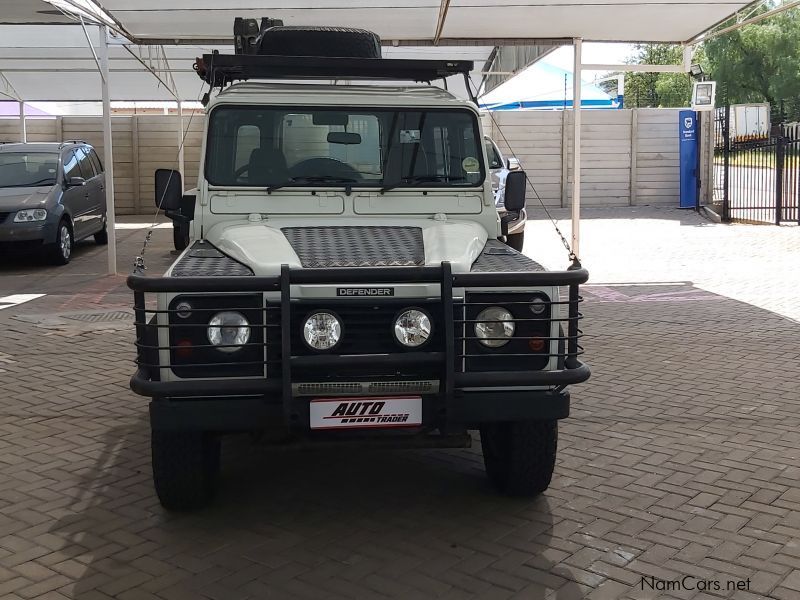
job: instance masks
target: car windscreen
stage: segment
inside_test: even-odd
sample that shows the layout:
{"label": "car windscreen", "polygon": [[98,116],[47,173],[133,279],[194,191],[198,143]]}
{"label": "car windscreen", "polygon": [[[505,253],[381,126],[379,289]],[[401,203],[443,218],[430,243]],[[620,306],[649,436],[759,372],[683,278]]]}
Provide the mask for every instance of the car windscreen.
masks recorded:
{"label": "car windscreen", "polygon": [[210,112],[204,176],[210,184],[222,186],[304,186],[401,187],[475,187],[483,182],[485,174],[480,132],[476,116],[467,109],[429,109],[407,110],[356,107],[347,109],[313,107],[221,106]]}
{"label": "car windscreen", "polygon": [[50,186],[56,184],[59,157],[58,153],[44,152],[0,152],[0,188]]}

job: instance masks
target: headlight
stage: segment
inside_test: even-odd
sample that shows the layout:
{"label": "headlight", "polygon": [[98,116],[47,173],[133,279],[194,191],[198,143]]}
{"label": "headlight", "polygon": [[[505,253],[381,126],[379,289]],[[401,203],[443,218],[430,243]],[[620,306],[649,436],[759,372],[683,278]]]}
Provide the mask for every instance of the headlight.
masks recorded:
{"label": "headlight", "polygon": [[14,222],[28,222],[45,221],[48,212],[44,209],[25,209],[17,212],[14,218]]}
{"label": "headlight", "polygon": [[246,344],[250,337],[250,332],[249,323],[242,313],[232,312],[221,312],[214,315],[209,322],[209,326],[207,330],[207,336],[210,343],[215,346],[221,346],[217,349],[224,352],[234,352],[240,350],[242,345]]}
{"label": "headlight", "polygon": [[397,340],[403,345],[409,347],[418,347],[424,344],[429,338],[431,334],[432,328],[430,317],[423,311],[416,309],[408,309],[403,312],[397,317],[394,327],[394,333]]}
{"label": "headlight", "polygon": [[341,338],[342,328],[339,320],[334,314],[327,312],[321,311],[312,314],[307,317],[303,327],[303,337],[308,346],[316,350],[328,350],[336,346]]}
{"label": "headlight", "polygon": [[503,346],[508,343],[513,336],[515,331],[515,325],[512,315],[507,309],[500,307],[489,307],[480,312],[477,317],[474,329],[480,343],[491,348],[498,348]]}

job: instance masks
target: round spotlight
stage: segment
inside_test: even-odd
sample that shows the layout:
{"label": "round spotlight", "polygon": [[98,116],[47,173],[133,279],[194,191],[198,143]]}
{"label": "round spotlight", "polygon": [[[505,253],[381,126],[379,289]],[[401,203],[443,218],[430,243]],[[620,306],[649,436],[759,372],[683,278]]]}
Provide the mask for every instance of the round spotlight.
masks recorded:
{"label": "round spotlight", "polygon": [[547,308],[547,302],[543,297],[537,296],[532,299],[529,307],[531,311],[534,315],[540,315],[544,314]]}
{"label": "round spotlight", "polygon": [[207,330],[207,335],[209,342],[223,352],[234,352],[240,350],[242,346],[248,342],[250,335],[249,321],[241,313],[230,311],[216,313],[209,322],[209,326]]}
{"label": "round spotlight", "polygon": [[323,311],[310,314],[305,321],[303,328],[303,336],[305,341],[310,348],[321,351],[330,350],[338,344],[341,338],[342,330],[341,322],[334,314]]}
{"label": "round spotlight", "polygon": [[178,303],[175,309],[177,316],[183,319],[191,317],[192,305],[185,301],[181,301],[183,302]]}
{"label": "round spotlight", "polygon": [[430,337],[432,330],[432,324],[429,315],[423,311],[418,309],[407,309],[400,314],[397,318],[394,325],[394,334],[398,342],[404,346],[409,347],[419,347],[426,343]]}
{"label": "round spotlight", "polygon": [[474,329],[480,343],[489,348],[498,348],[507,344],[513,336],[515,331],[515,325],[512,315],[507,309],[495,306],[487,308],[480,312],[477,317]]}

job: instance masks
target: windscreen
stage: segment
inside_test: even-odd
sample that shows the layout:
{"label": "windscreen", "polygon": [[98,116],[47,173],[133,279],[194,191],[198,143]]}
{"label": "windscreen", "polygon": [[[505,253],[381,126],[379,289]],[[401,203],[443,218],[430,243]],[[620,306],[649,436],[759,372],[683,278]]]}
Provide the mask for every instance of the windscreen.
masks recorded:
{"label": "windscreen", "polygon": [[475,115],[467,110],[403,110],[372,108],[333,109],[314,107],[231,107],[221,106],[210,112],[205,174],[209,184],[224,186],[282,186],[421,187],[473,187],[483,182],[485,172],[479,127]]}
{"label": "windscreen", "polygon": [[0,152],[0,188],[15,187],[27,187],[50,186],[56,183],[59,155],[55,153],[41,152]]}

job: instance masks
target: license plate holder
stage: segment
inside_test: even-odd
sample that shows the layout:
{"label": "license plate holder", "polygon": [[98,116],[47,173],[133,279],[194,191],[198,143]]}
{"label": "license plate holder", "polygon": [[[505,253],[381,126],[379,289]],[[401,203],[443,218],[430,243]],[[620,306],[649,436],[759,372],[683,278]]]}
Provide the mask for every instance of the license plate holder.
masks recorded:
{"label": "license plate holder", "polygon": [[310,429],[314,430],[329,429],[395,428],[402,427],[419,427],[422,423],[422,396],[394,396],[392,397],[361,397],[315,398],[310,401]]}

